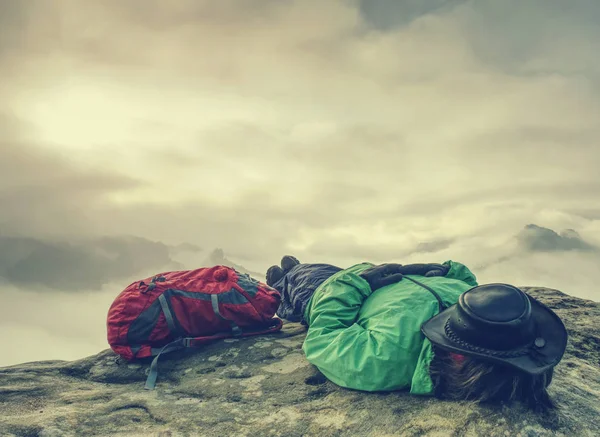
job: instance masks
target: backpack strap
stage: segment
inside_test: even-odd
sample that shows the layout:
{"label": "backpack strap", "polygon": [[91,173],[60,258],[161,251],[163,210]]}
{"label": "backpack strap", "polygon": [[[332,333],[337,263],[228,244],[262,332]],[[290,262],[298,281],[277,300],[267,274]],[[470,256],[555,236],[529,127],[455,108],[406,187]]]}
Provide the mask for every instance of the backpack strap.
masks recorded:
{"label": "backpack strap", "polygon": [[283,320],[279,318],[272,318],[273,323],[267,327],[262,327],[256,330],[248,330],[243,332],[241,336],[251,336],[255,335],[266,334],[275,332],[280,331],[283,325]]}
{"label": "backpack strap", "polygon": [[166,322],[171,333],[176,334],[178,331],[173,314],[170,307],[164,292],[163,294],[159,295],[158,299],[162,310],[165,317]]}
{"label": "backpack strap", "polygon": [[232,320],[227,319],[220,313],[219,306],[219,294],[211,294],[211,304],[214,312],[220,319],[230,322],[231,329],[233,336],[241,336],[242,332],[241,328]]}
{"label": "backpack strap", "polygon": [[[244,337],[265,334],[276,332],[282,329],[283,322],[280,318],[273,318],[273,324],[267,327],[263,326],[257,329],[251,330],[250,329],[241,331],[240,337]],[[223,333],[210,336],[192,337],[184,338],[185,347],[189,347],[192,348],[201,346],[209,341],[220,339],[230,338],[234,336],[230,333]]]}
{"label": "backpack strap", "polygon": [[[210,336],[192,337],[181,338],[167,344],[161,348],[152,348],[152,354],[156,355],[151,364],[145,386],[145,390],[154,390],[158,374],[158,361],[161,354],[171,352],[185,348],[191,348],[198,347],[210,341],[233,337],[233,333],[221,333]],[[283,322],[280,318],[274,318],[272,326],[265,327],[255,330],[246,330],[241,332],[240,336],[250,336],[270,333],[279,331],[282,328]]]}
{"label": "backpack strap", "polygon": [[229,338],[233,336],[231,333],[222,333],[211,336],[193,337],[180,338],[167,344],[161,348],[152,348],[152,353],[155,357],[152,362],[149,371],[145,386],[145,390],[155,390],[156,381],[158,376],[158,362],[160,357],[163,353],[167,353],[186,348],[190,348],[197,347],[210,341],[221,339]]}
{"label": "backpack strap", "polygon": [[420,286],[430,292],[436,299],[438,303],[439,314],[440,313],[446,309],[447,309],[447,307],[444,303],[439,294],[430,287],[414,279],[407,276],[404,276],[404,278],[409,280],[414,283]]}
{"label": "backpack strap", "polygon": [[185,347],[183,339],[179,339],[167,344],[158,350],[152,349],[153,356],[155,352],[157,352],[155,357],[151,364],[145,386],[144,388],[147,390],[153,390],[155,387],[158,374],[158,361],[162,353],[166,353],[181,349]]}

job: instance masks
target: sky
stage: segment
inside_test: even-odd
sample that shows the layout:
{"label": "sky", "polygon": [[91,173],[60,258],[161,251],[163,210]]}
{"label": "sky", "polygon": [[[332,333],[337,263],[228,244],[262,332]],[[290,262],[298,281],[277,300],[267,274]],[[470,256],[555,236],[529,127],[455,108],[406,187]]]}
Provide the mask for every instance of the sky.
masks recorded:
{"label": "sky", "polygon": [[402,0],[280,0],[127,0],[0,0],[0,297],[0,336],[3,350],[0,365],[47,359],[75,359],[106,349],[105,320],[109,304],[129,282],[162,271],[233,262],[258,276],[287,253],[305,262],[330,262],[344,267],[360,262],[442,262],[450,259],[468,264],[480,281],[555,288],[579,297],[600,301],[596,278],[600,257],[600,56],[600,4],[595,0]]}

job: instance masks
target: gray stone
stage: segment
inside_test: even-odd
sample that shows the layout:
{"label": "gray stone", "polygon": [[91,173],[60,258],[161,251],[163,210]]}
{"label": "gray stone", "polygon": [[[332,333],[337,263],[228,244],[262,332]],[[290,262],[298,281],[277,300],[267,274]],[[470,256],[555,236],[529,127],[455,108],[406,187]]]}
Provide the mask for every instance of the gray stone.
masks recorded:
{"label": "gray stone", "polygon": [[568,327],[570,338],[567,354],[556,370],[556,375],[550,391],[560,406],[560,410],[544,415],[537,415],[518,405],[481,406],[465,402],[444,402],[432,398],[413,396],[404,392],[373,394],[342,389],[331,383],[304,359],[301,348],[306,329],[299,324],[287,323],[282,332],[266,336],[242,339],[234,343],[221,341],[196,350],[179,352],[161,358],[159,378],[156,391],[145,391],[143,387],[148,363],[138,366],[124,362],[109,350],[88,358],[72,362],[52,361],[29,363],[0,369],[0,436],[7,436],[290,436],[486,436],[599,436],[600,431],[600,304],[571,297],[551,289],[529,288],[529,292],[557,311]]}

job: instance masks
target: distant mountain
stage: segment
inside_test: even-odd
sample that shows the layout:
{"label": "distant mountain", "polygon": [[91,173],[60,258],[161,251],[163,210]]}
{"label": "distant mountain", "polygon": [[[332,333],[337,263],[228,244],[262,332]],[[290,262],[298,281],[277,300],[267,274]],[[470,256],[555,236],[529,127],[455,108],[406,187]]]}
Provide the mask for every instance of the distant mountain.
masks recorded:
{"label": "distant mountain", "polygon": [[204,264],[208,266],[215,265],[222,265],[234,268],[238,272],[247,274],[257,279],[263,278],[266,274],[251,271],[247,269],[241,265],[235,263],[227,258],[224,253],[223,249],[219,248],[216,248],[209,254],[207,259]]}
{"label": "distant mountain", "polygon": [[566,229],[559,233],[551,229],[532,224],[527,224],[516,237],[522,248],[532,252],[580,251],[598,251],[597,247],[587,242],[573,229]]}
{"label": "distant mountain", "polygon": [[527,224],[513,237],[512,241],[517,243],[515,247],[509,242],[496,248],[496,258],[489,260],[484,260],[478,264],[474,262],[473,267],[477,270],[484,270],[494,265],[532,254],[537,253],[552,253],[557,254],[562,252],[567,253],[567,252],[600,253],[600,248],[584,240],[577,231],[571,229],[567,229],[557,232],[551,229],[534,224]]}

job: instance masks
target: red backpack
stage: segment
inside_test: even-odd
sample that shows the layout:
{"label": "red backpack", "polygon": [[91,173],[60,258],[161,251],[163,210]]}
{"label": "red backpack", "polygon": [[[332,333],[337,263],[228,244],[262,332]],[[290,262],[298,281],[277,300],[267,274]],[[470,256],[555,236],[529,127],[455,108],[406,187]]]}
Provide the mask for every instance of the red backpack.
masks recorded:
{"label": "red backpack", "polygon": [[127,360],[155,356],[146,383],[146,389],[154,389],[157,376],[157,364],[160,354],[187,347],[196,347],[213,340],[236,336],[247,336],[278,331],[282,325],[282,320],[273,318],[280,302],[280,295],[278,291],[225,265],[193,270],[168,272],[130,284],[115,300],[109,309],[107,321],[108,341],[114,351]]}

